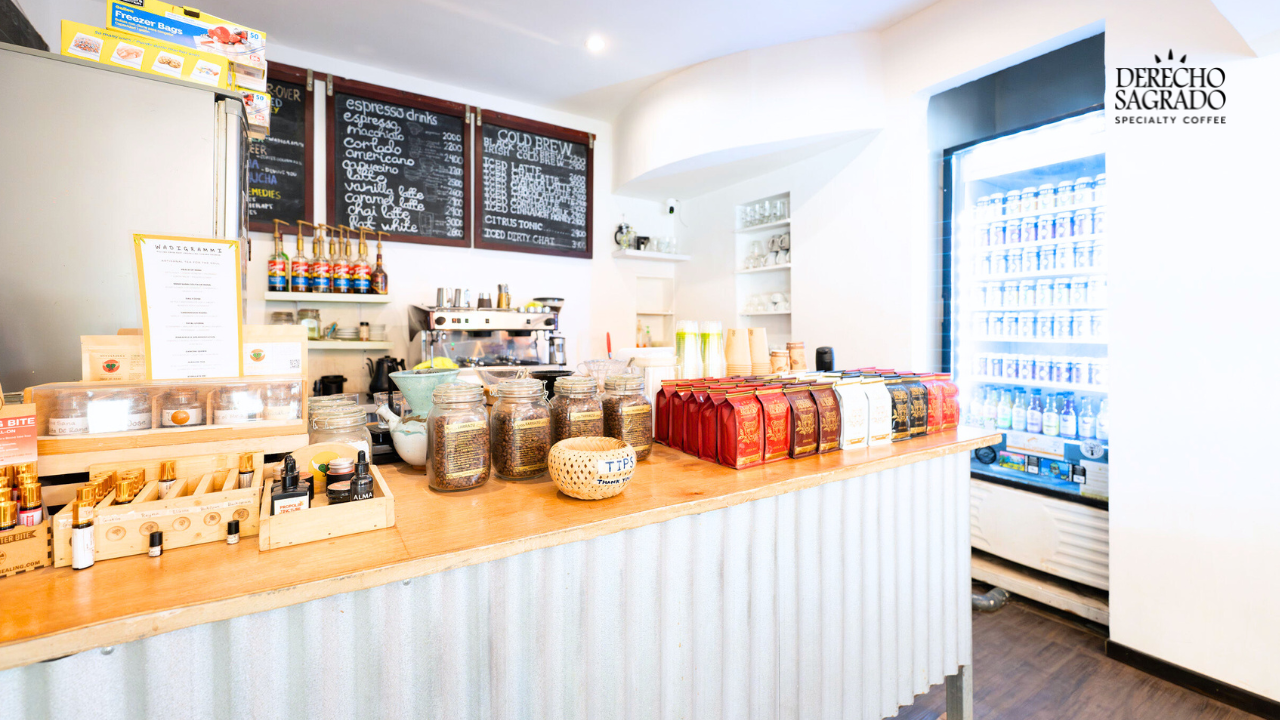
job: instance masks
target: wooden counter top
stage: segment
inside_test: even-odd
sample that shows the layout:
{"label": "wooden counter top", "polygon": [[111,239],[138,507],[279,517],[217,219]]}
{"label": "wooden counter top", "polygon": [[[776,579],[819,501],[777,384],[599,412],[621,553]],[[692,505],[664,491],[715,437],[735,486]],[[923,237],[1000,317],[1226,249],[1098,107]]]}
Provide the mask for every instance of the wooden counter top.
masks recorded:
{"label": "wooden counter top", "polygon": [[657,445],[621,496],[601,501],[579,501],[560,494],[548,477],[520,484],[493,479],[480,488],[446,495],[428,490],[424,476],[405,465],[378,466],[396,497],[396,527],[259,553],[256,538],[243,539],[238,545],[208,544],[169,551],[159,558],[137,556],[101,561],[90,569],[48,568],[0,579],[0,670],[143,638],[186,627],[259,612],[630,529],[991,445],[999,441],[1001,435],[964,428],[890,445],[784,461],[738,472]]}

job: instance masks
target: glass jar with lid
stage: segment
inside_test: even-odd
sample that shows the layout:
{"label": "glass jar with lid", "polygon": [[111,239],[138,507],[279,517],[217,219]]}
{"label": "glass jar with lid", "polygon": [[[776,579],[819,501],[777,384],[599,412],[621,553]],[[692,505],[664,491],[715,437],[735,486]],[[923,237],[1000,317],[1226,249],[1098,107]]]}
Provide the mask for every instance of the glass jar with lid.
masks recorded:
{"label": "glass jar with lid", "polygon": [[309,340],[320,340],[320,313],[318,309],[302,309],[298,311],[298,324],[304,326],[306,329]]}
{"label": "glass jar with lid", "polygon": [[267,386],[265,395],[266,399],[264,410],[264,419],[278,421],[297,420],[300,416],[300,383],[274,383]]}
{"label": "glass jar with lid", "polygon": [[197,389],[193,387],[176,387],[171,390],[161,399],[161,428],[201,426],[205,424],[204,407],[199,400]]}
{"label": "glass jar with lid", "polygon": [[215,393],[213,405],[213,423],[217,425],[240,424],[264,420],[264,406],[263,391],[260,386],[241,384],[227,385]]}
{"label": "glass jar with lid", "polygon": [[553,444],[568,438],[588,436],[603,436],[603,420],[602,405],[598,395],[598,384],[593,376],[572,375],[558,378],[555,384],[555,394],[551,401],[553,440]]}
{"label": "glass jar with lid", "polygon": [[146,391],[141,389],[130,389],[107,393],[92,393],[87,411],[89,422],[89,432],[94,433],[139,431],[152,429],[152,411],[150,398]]}
{"label": "glass jar with lid", "polygon": [[650,455],[653,433],[652,407],[644,392],[644,381],[641,375],[616,375],[605,378],[605,394],[602,401],[604,434],[628,443],[634,449],[637,461],[646,459]]}
{"label": "glass jar with lid", "polygon": [[367,426],[367,413],[355,403],[328,405],[311,411],[309,423],[308,442],[312,444],[331,442],[346,443],[358,451],[363,450],[368,457],[371,453],[372,438]]}
{"label": "glass jar with lid", "polygon": [[490,466],[490,436],[483,387],[473,383],[443,383],[433,390],[434,405],[428,417],[430,445],[430,461],[428,465],[428,481],[431,488],[441,491],[464,490],[480,486],[488,480]]}
{"label": "glass jar with lid", "polygon": [[513,379],[498,382],[496,393],[499,399],[493,407],[490,425],[492,455],[494,472],[501,478],[507,480],[522,480],[540,477],[547,472],[552,433],[550,408],[546,398],[545,384],[535,379]]}
{"label": "glass jar with lid", "polygon": [[63,392],[58,394],[55,408],[50,414],[47,421],[47,434],[52,435],[67,435],[88,433],[89,429],[87,412],[88,398],[88,393],[82,392]]}

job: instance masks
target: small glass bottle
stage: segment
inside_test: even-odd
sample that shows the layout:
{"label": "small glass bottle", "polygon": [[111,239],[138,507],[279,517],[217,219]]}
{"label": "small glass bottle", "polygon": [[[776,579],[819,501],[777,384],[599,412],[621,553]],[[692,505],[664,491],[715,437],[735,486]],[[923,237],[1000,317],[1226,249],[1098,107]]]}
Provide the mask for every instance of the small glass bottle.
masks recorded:
{"label": "small glass bottle", "polygon": [[313,259],[310,269],[310,292],[328,293],[332,291],[331,278],[331,267],[330,258],[325,255],[323,228],[328,226],[321,225],[320,233],[313,239]]}
{"label": "small glass bottle", "polygon": [[465,490],[483,485],[488,479],[490,467],[490,436],[482,386],[466,383],[446,383],[435,388],[433,395],[434,405],[428,417],[430,460],[428,467],[428,481],[431,488],[441,491]]}
{"label": "small glass bottle", "polygon": [[187,387],[173,388],[162,400],[161,409],[161,428],[201,426],[205,424],[204,409],[198,400],[198,395],[195,388]]}
{"label": "small glass bottle", "polygon": [[524,480],[542,476],[547,472],[552,433],[550,408],[546,398],[545,384],[536,379],[514,379],[501,381],[497,386],[498,400],[493,407],[491,422],[491,442],[494,472],[501,478],[507,480]]}
{"label": "small glass bottle", "polygon": [[313,226],[309,222],[298,220],[298,226],[296,254],[292,260],[290,268],[290,292],[309,292],[310,278],[310,262],[305,253],[305,242],[302,236],[302,225]]}
{"label": "small glass bottle", "polygon": [[653,416],[651,404],[644,394],[644,381],[641,375],[616,375],[605,378],[605,394],[602,401],[604,434],[628,443],[635,452],[637,462],[649,458],[653,437]]}
{"label": "small glass bottle", "polygon": [[87,412],[88,394],[83,392],[62,392],[57,395],[56,406],[48,418],[48,435],[67,435],[88,433],[89,428]]}
{"label": "small glass bottle", "polygon": [[348,294],[351,290],[349,266],[344,246],[345,242],[342,238],[333,238],[331,235],[329,247],[332,283],[331,288],[333,293]]}
{"label": "small glass bottle", "polygon": [[[380,238],[377,243],[377,248],[376,263],[370,275],[371,292],[381,295],[386,295],[388,291],[388,277],[383,267],[382,248],[382,243]],[[379,231],[379,235],[384,234]]]}
{"label": "small glass bottle", "polygon": [[550,403],[552,412],[553,444],[567,438],[587,436],[604,436],[602,404],[597,394],[598,386],[594,377],[575,375],[558,378],[555,383],[555,394]]}
{"label": "small glass bottle", "polygon": [[368,248],[364,236],[366,231],[363,227],[360,231],[359,246],[359,254],[351,262],[352,291],[357,294],[371,294],[371,268],[368,261]]}

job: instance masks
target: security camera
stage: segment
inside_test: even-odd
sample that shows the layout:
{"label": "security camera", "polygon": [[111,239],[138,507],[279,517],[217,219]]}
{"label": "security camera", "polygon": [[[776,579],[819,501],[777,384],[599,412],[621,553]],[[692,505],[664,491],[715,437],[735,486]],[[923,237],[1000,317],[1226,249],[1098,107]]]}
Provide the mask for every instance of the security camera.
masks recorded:
{"label": "security camera", "polygon": [[670,198],[666,200],[666,209],[668,214],[672,215],[676,214],[678,206],[678,201],[674,198]]}

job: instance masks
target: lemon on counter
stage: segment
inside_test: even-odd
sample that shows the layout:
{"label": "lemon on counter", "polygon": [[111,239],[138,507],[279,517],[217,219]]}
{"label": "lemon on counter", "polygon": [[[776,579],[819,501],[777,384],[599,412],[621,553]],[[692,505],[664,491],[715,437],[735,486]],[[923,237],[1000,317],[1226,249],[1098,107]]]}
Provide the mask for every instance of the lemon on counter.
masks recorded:
{"label": "lemon on counter", "polygon": [[459,367],[456,363],[444,357],[437,357],[429,361],[424,361],[414,366],[413,370],[434,369],[458,369]]}

